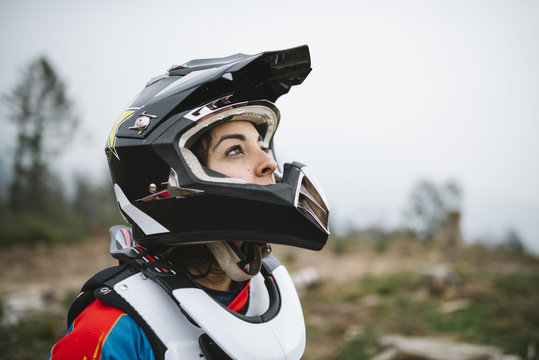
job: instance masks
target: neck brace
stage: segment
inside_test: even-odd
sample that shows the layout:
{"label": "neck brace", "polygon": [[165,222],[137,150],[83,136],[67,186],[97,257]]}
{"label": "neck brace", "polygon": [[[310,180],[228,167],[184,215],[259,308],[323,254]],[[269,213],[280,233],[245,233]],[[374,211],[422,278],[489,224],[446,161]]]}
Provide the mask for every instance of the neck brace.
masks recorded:
{"label": "neck brace", "polygon": [[[305,347],[305,326],[300,302],[287,270],[271,255],[264,263],[270,263],[270,271],[265,277],[260,273],[251,280],[250,303],[246,316],[235,313],[229,310],[198,288],[181,288],[173,290],[171,294],[156,283],[139,273],[132,276],[114,285],[114,290],[128,302],[144,319],[167,348],[165,360],[192,358],[198,358],[202,353],[199,344],[199,338],[206,333],[227,355],[234,359],[253,359],[262,357],[266,359],[300,359]],[[270,309],[275,307],[271,287],[275,286],[278,305],[276,314]]]}
{"label": "neck brace", "polygon": [[110,253],[117,259],[128,264],[141,271],[110,285],[116,293],[122,297],[154,332],[167,349],[164,356],[165,360],[211,358],[199,345],[200,339],[207,335],[232,359],[254,359],[262,357],[266,359],[299,359],[305,350],[305,326],[300,302],[294,285],[286,269],[274,256],[270,255],[263,259],[260,271],[252,280],[249,290],[249,305],[245,316],[228,309],[216,301],[196,285],[196,282],[184,274],[179,274],[170,262],[154,254],[150,256],[144,248],[130,246],[130,232],[120,226],[111,228],[111,242]]}

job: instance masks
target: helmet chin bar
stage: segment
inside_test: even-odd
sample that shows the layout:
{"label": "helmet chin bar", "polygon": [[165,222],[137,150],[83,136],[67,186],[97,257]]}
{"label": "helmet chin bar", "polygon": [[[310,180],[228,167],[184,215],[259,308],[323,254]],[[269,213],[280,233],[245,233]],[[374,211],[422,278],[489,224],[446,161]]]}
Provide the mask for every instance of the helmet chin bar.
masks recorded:
{"label": "helmet chin bar", "polygon": [[[329,234],[328,222],[329,210],[324,195],[311,171],[303,164],[295,162],[285,164],[281,183],[271,185],[235,184],[213,182],[209,183],[203,182],[194,186],[205,191],[201,193],[192,193],[185,196],[163,198],[150,201],[137,200],[133,205],[152,218],[161,219],[168,227],[169,232],[156,234],[141,233],[142,227],[132,218],[134,236],[143,246],[186,244],[184,243],[205,243],[219,241],[242,241],[281,244],[316,250],[320,250],[324,246]],[[168,193],[173,194],[175,189],[170,189]]]}

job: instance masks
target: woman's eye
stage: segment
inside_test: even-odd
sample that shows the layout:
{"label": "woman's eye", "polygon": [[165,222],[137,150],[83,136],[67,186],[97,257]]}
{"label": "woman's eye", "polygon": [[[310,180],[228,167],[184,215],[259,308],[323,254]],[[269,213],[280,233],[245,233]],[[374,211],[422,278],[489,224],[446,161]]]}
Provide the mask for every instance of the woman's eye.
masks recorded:
{"label": "woman's eye", "polygon": [[240,145],[236,145],[230,148],[226,151],[226,156],[231,156],[238,155],[243,153],[243,151]]}

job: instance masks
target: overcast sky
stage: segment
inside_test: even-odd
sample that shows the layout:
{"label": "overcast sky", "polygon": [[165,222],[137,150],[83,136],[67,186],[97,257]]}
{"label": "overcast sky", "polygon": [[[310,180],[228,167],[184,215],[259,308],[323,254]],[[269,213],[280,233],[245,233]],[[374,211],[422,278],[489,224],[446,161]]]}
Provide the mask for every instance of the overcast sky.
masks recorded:
{"label": "overcast sky", "polygon": [[[460,1],[337,1],[126,1],[72,1],[4,0],[0,2],[1,94],[13,88],[24,65],[40,55],[46,55],[66,82],[83,124],[56,166],[64,175],[79,172],[93,176],[106,174],[106,163],[103,151],[105,140],[116,118],[150,78],[164,72],[171,65],[197,58],[225,56],[240,52],[251,54],[306,44],[310,46],[313,71],[306,81],[276,102],[283,116],[275,141],[280,162],[297,160],[312,166],[326,191],[338,224],[398,226],[411,189],[416,182],[425,178],[441,183],[453,178],[463,187],[463,232],[469,241],[482,237],[499,237],[514,227],[530,247],[539,252],[539,39],[539,1],[500,0]],[[7,151],[9,128],[1,132],[1,151]]]}

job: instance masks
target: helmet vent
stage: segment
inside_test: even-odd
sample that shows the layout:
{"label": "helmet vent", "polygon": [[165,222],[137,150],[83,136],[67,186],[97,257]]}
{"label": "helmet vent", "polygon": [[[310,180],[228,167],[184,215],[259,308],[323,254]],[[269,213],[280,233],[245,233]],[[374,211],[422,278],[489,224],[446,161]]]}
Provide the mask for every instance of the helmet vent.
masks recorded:
{"label": "helmet vent", "polygon": [[323,227],[325,231],[329,233],[328,225],[329,211],[323,196],[319,192],[314,184],[309,179],[306,175],[302,177],[297,206],[307,212]]}

